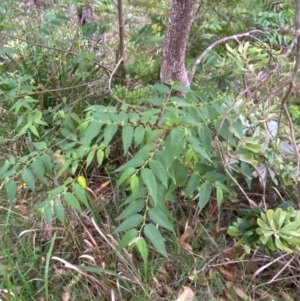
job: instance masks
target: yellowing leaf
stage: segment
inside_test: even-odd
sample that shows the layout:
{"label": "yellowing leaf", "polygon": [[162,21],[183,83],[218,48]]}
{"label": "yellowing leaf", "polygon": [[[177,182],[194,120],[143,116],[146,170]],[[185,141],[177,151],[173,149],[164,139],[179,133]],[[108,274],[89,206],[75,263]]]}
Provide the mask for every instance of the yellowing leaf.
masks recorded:
{"label": "yellowing leaf", "polygon": [[78,184],[83,188],[86,189],[87,187],[87,185],[85,177],[81,176],[79,176],[77,180]]}

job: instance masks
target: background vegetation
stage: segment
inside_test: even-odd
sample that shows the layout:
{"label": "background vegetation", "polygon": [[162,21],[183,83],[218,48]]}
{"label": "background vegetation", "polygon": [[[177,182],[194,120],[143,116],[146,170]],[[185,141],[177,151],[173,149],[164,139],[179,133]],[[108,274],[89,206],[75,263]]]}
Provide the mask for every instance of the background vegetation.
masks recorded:
{"label": "background vegetation", "polygon": [[299,138],[300,114],[298,92],[300,1],[238,1],[203,0],[198,2],[187,45],[185,64],[188,71],[195,70],[190,88],[177,82],[160,83],[160,72],[163,47],[171,1],[79,1],[75,0],[23,1],[3,0],[0,5],[0,216],[0,299],[9,300],[296,300],[299,293],[299,248],[300,244],[299,181]]}

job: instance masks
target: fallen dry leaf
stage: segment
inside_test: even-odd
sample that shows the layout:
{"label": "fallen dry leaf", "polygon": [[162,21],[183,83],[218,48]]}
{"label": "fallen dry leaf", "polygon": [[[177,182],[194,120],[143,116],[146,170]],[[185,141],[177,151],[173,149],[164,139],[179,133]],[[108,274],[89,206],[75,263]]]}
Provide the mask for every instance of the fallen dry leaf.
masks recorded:
{"label": "fallen dry leaf", "polygon": [[191,288],[184,286],[183,287],[183,291],[179,296],[176,301],[193,301],[195,296],[195,294]]}
{"label": "fallen dry leaf", "polygon": [[232,287],[237,295],[238,296],[243,300],[248,301],[253,301],[253,299],[246,294],[241,288],[234,285]]}
{"label": "fallen dry leaf", "polygon": [[281,295],[284,301],[293,301],[292,297],[290,297],[290,295],[281,289],[280,291],[280,295]]}
{"label": "fallen dry leaf", "polygon": [[30,216],[30,214],[26,206],[22,205],[17,205],[13,208],[17,209],[17,210],[21,215],[26,216]]}
{"label": "fallen dry leaf", "polygon": [[191,237],[193,233],[192,229],[188,226],[188,224],[187,222],[185,226],[185,230],[184,232],[179,239],[179,245],[184,249],[189,252],[193,251],[192,250],[192,248],[190,244],[186,242],[187,239]]}
{"label": "fallen dry leaf", "polygon": [[219,267],[218,269],[221,274],[225,276],[228,280],[233,281],[235,280],[235,275],[231,272],[225,269],[226,268]]}
{"label": "fallen dry leaf", "polygon": [[94,189],[94,192],[95,194],[102,190],[112,182],[109,180],[105,182],[100,185]]}
{"label": "fallen dry leaf", "polygon": [[223,292],[225,295],[228,301],[235,301],[235,300],[231,294],[230,293],[228,289],[224,288]]}
{"label": "fallen dry leaf", "polygon": [[64,291],[62,293],[62,301],[69,301],[70,299],[70,294],[68,292]]}

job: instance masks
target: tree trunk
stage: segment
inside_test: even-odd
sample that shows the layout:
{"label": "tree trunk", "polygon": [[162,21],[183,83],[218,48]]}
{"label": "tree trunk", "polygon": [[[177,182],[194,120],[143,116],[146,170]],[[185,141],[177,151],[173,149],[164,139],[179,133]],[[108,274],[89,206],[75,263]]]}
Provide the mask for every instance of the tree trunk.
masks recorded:
{"label": "tree trunk", "polygon": [[165,83],[169,80],[177,81],[186,86],[190,86],[190,82],[188,76],[185,66],[185,60],[186,46],[192,22],[196,7],[197,0],[173,0],[169,16],[168,24],[163,47],[161,71],[160,72],[161,81]]}

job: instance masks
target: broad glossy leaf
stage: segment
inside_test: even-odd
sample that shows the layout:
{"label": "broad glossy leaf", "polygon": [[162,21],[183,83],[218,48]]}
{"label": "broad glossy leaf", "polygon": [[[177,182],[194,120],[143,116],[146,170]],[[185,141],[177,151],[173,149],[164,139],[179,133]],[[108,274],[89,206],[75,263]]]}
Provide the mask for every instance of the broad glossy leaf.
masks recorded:
{"label": "broad glossy leaf", "polygon": [[34,177],[32,173],[29,169],[24,169],[26,170],[23,170],[21,174],[22,178],[22,179],[30,189],[34,192],[35,192],[35,181]]}
{"label": "broad glossy leaf", "polygon": [[134,130],[132,126],[125,126],[122,131],[122,137],[124,152],[124,156],[127,153],[128,149],[130,146],[132,142],[134,133]]}
{"label": "broad glossy leaf", "polygon": [[142,215],[138,214],[134,214],[124,221],[117,227],[113,233],[116,233],[121,231],[125,231],[132,228],[136,227],[142,223],[144,219],[144,218]]}
{"label": "broad glossy leaf", "polygon": [[172,224],[167,217],[164,212],[162,212],[159,208],[155,207],[156,208],[151,208],[148,212],[148,214],[152,221],[156,223],[160,226],[165,228],[171,231],[175,234],[174,228]]}
{"label": "broad glossy leaf", "polygon": [[156,204],[157,200],[157,185],[155,177],[153,173],[150,169],[146,168],[144,168],[143,170],[142,168],[141,175],[142,179],[146,186],[148,190],[150,195],[153,199]]}
{"label": "broad glossy leaf", "polygon": [[153,245],[156,250],[161,254],[166,257],[168,257],[167,254],[164,241],[158,229],[152,224],[147,224],[144,228],[144,233],[145,235],[150,241]]}
{"label": "broad glossy leaf", "polygon": [[209,183],[203,183],[200,188],[199,201],[199,210],[202,211],[202,210],[207,204],[209,200],[211,195],[212,187]]}

